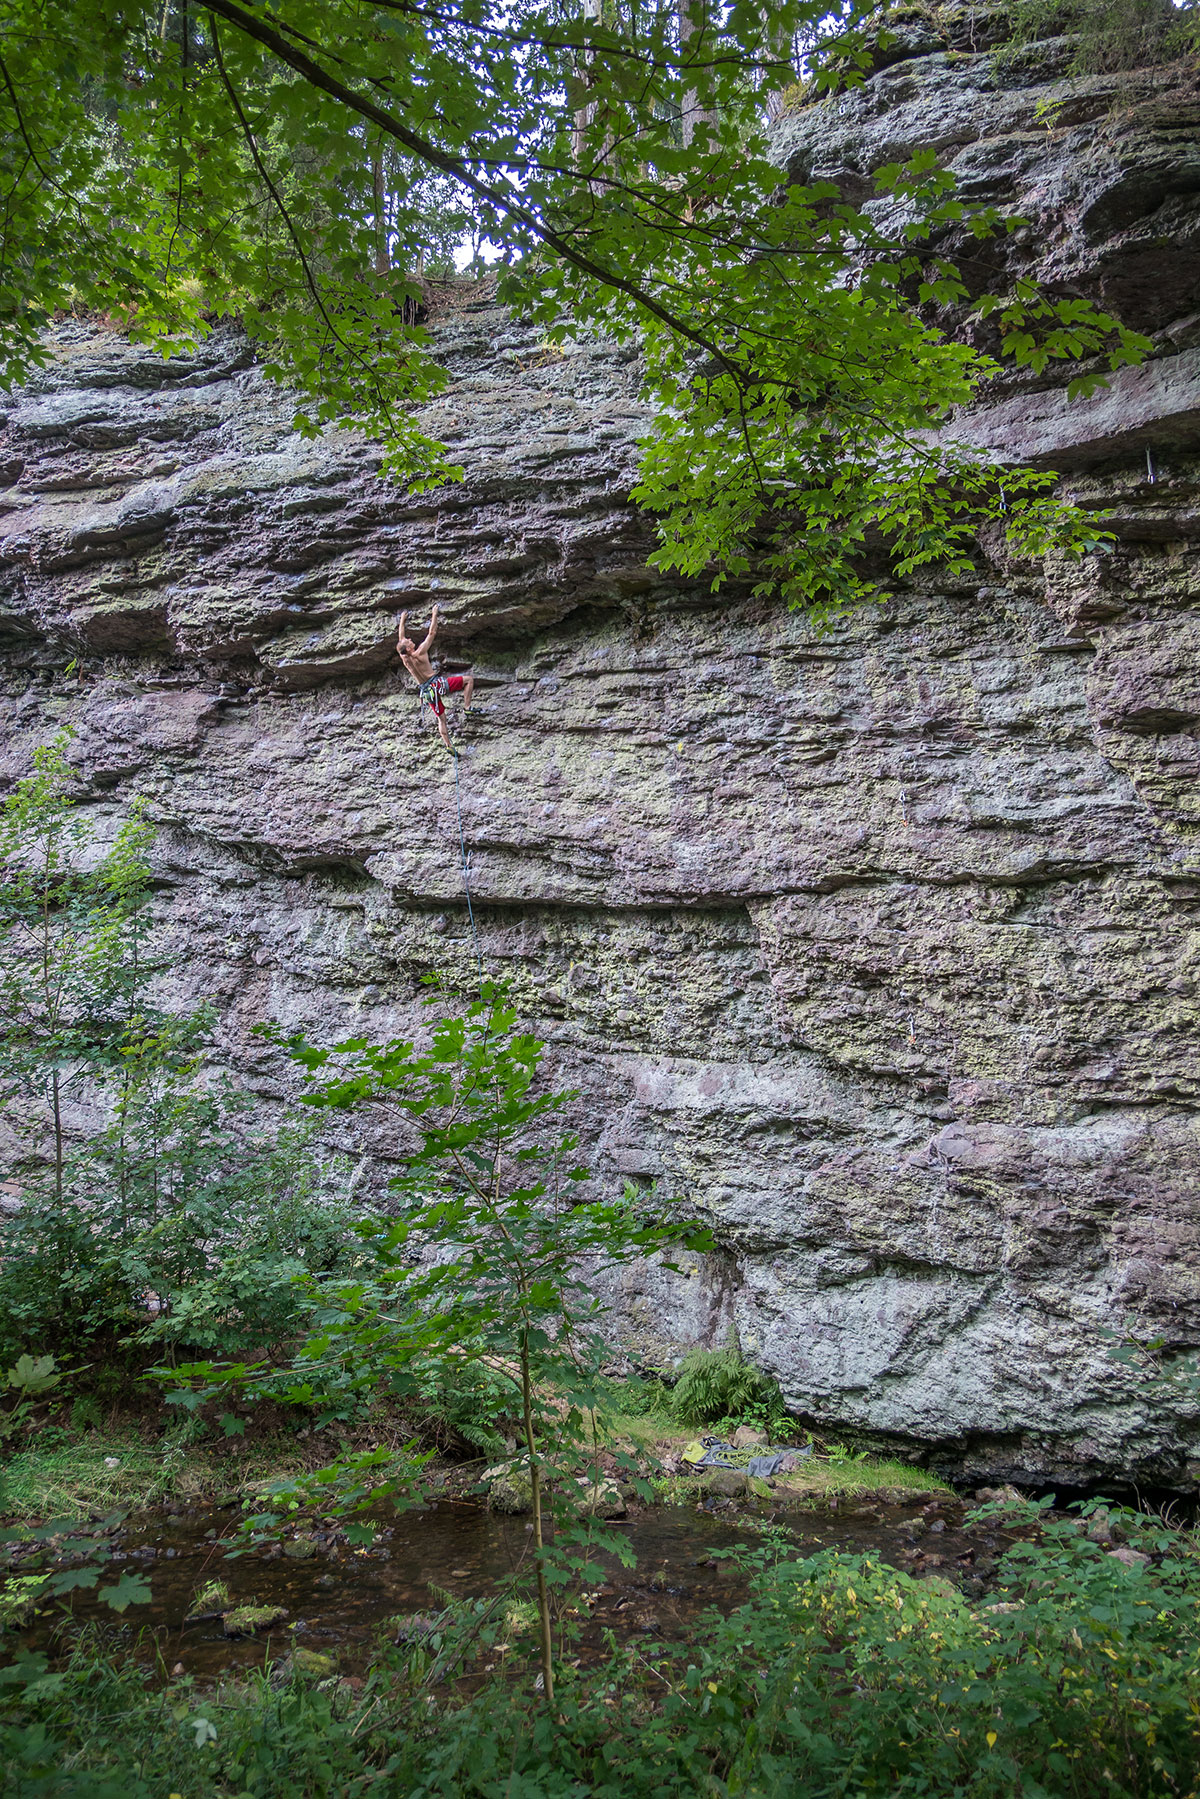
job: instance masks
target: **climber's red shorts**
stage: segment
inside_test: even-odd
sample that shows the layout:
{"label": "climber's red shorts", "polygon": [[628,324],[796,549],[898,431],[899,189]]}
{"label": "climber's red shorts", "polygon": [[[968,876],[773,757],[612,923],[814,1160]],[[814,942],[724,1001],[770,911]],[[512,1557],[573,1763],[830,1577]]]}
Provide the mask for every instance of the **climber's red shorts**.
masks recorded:
{"label": "climber's red shorts", "polygon": [[438,717],[444,716],[445,711],[443,696],[463,691],[465,687],[465,677],[458,675],[436,677],[434,682],[426,684],[421,690],[421,698]]}

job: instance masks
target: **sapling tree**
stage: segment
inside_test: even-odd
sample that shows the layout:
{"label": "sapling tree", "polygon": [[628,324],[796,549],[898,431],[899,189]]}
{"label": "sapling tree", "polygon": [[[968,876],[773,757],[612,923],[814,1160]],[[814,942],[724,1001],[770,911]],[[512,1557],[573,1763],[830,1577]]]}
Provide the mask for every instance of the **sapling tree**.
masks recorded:
{"label": "sapling tree", "polygon": [[153,831],[136,810],[106,852],[99,847],[95,828],[70,791],[75,777],[67,756],[69,731],[35,751],[33,773],[19,782],[0,810],[0,1104],[19,1100],[30,1130],[48,1135],[55,1197],[62,1202],[68,1145],[63,1108],[86,1079],[120,1077],[125,1047],[136,1013],[151,1030],[159,1020],[148,1015],[147,984],[151,971],[147,951],[149,872],[145,854]]}
{"label": "sapling tree", "polygon": [[[174,1011],[157,996],[156,980],[169,964],[154,941],[149,853],[154,830],[138,809],[107,846],[87,809],[76,802],[67,733],[35,752],[34,769],[0,805],[0,1102],[18,1143],[11,1173],[21,1189],[22,1209],[7,1225],[0,1274],[0,1359],[31,1350],[73,1356],[118,1355],[149,1342],[229,1354],[293,1338],[302,1297],[293,1277],[336,1266],[346,1247],[346,1212],[310,1145],[314,1120],[267,1127],[248,1118],[248,1098],[212,1072],[212,1016],[206,1008]],[[70,1106],[80,1099],[88,1106],[70,1119]]]}
{"label": "sapling tree", "polygon": [[[189,1385],[185,1403],[212,1397],[232,1380],[252,1392],[309,1403],[333,1378],[403,1398],[427,1391],[432,1368],[451,1386],[472,1366],[507,1386],[523,1446],[519,1477],[528,1480],[544,1691],[553,1698],[551,1586],[588,1571],[596,1543],[597,1446],[603,1411],[604,1303],[594,1288],[596,1264],[629,1262],[680,1244],[697,1250],[710,1246],[709,1234],[693,1225],[640,1218],[627,1199],[591,1200],[580,1193],[588,1171],[576,1163],[577,1142],[562,1121],[572,1094],[543,1089],[538,1078],[545,1045],[522,1029],[502,985],[487,983],[462,1015],[438,1018],[426,1049],[398,1039],[377,1046],[356,1038],[329,1049],[263,1026],[305,1072],[307,1105],[343,1110],[386,1104],[410,1122],[414,1139],[393,1182],[396,1215],[359,1228],[372,1263],[364,1278],[326,1290],[324,1322],[288,1368],[193,1366],[175,1371]],[[346,1469],[354,1507],[402,1489],[403,1482],[363,1482],[371,1467],[358,1455]],[[337,1465],[317,1479],[276,1488],[275,1498],[308,1497],[326,1509],[338,1497]],[[545,1527],[552,1509],[557,1516],[553,1543]],[[262,1513],[253,1523],[269,1527],[278,1516]]]}
{"label": "sapling tree", "polygon": [[[307,1319],[300,1277],[344,1265],[348,1211],[311,1147],[312,1124],[258,1127],[244,1116],[248,1099],[209,1072],[212,1018],[205,1009],[175,1012],[155,995],[156,977],[169,965],[155,946],[150,908],[152,827],[138,809],[107,846],[88,811],[77,800],[67,732],[35,753],[33,770],[0,805],[0,1106],[16,1135],[20,1210],[5,1226],[0,1273],[0,1385],[17,1398],[0,1429],[10,1440],[37,1427],[31,1398],[64,1388],[78,1358],[92,1364],[178,1348],[230,1354],[271,1345],[285,1351]],[[70,1521],[58,1520],[43,1533],[62,1557],[87,1554],[87,1565],[50,1570],[37,1590],[43,1600],[99,1584],[104,1558],[94,1545],[69,1540]],[[146,1581],[126,1574],[98,1595],[118,1610],[151,1597]],[[82,1097],[89,1109],[72,1119],[69,1108]]]}

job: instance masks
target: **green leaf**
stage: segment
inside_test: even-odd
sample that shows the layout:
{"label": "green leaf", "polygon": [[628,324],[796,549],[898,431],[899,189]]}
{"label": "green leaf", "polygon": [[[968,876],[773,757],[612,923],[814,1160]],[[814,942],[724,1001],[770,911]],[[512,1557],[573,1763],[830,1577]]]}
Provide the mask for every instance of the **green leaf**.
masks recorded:
{"label": "green leaf", "polygon": [[143,1577],[126,1572],[114,1584],[99,1589],[98,1598],[118,1613],[122,1613],[131,1605],[149,1603],[152,1597],[150,1582]]}

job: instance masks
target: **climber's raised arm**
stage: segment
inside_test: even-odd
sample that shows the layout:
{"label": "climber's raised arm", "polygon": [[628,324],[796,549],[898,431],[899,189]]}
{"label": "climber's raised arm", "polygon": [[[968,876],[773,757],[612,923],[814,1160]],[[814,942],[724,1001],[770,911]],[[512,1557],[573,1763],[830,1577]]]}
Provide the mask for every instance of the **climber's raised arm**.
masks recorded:
{"label": "climber's raised arm", "polygon": [[419,651],[427,653],[434,642],[437,633],[439,621],[439,606],[435,603],[432,609],[430,627],[425,639],[419,647]]}

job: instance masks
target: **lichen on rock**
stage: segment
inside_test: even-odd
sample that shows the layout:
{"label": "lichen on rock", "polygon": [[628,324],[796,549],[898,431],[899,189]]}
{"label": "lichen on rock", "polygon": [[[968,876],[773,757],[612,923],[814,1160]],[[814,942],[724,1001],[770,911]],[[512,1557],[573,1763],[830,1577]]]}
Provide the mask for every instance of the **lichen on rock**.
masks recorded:
{"label": "lichen on rock", "polygon": [[531,1512],[533,1505],[532,1483],[527,1463],[515,1460],[486,1469],[482,1478],[486,1486],[488,1507],[497,1512],[512,1515],[521,1515]]}

